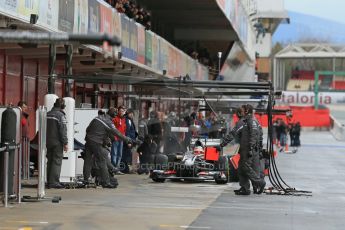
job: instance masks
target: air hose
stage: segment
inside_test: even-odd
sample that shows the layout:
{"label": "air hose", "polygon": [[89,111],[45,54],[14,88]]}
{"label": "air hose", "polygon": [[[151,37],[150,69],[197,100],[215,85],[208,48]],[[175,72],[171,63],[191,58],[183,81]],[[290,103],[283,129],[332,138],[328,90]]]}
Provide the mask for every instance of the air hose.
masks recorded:
{"label": "air hose", "polygon": [[311,191],[298,190],[288,185],[282,178],[278,170],[278,168],[276,164],[274,155],[273,132],[273,116],[272,112],[274,96],[273,95],[272,88],[269,97],[267,109],[268,119],[268,135],[267,142],[269,157],[269,163],[268,174],[269,180],[271,184],[273,187],[267,190],[266,189],[266,194],[291,195],[296,196],[311,196]]}

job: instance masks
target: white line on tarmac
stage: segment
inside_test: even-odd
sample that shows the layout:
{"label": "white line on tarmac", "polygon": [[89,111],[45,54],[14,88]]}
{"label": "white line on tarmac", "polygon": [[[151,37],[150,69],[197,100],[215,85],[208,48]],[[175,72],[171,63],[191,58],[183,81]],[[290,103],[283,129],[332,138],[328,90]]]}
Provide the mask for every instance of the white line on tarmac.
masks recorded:
{"label": "white line on tarmac", "polygon": [[196,226],[180,225],[182,226],[174,225],[161,225],[158,227],[163,228],[172,228],[177,229],[175,228],[190,229],[211,229],[211,227],[203,226]]}
{"label": "white line on tarmac", "polygon": [[211,229],[211,227],[207,227],[195,226],[180,226],[180,228],[189,229]]}
{"label": "white line on tarmac", "polygon": [[[133,206],[123,207],[126,208],[149,208],[147,207],[154,209],[169,209],[190,210],[202,210],[207,208],[210,209],[214,209],[235,210],[260,210],[268,213],[273,212],[271,213],[282,212],[284,213],[287,212],[285,208],[269,207],[255,207],[245,206],[241,207],[235,206],[223,206],[225,207],[219,206],[194,206],[188,205],[190,206],[184,205],[186,206],[174,205],[176,206],[169,205],[171,206]],[[295,212],[293,213],[308,214],[316,214],[319,212],[312,210],[298,209],[293,211]]]}
{"label": "white line on tarmac", "polygon": [[159,209],[190,209],[201,210],[207,208],[207,206],[177,206],[179,205],[174,206],[170,205],[171,206],[154,206],[148,205],[136,206],[138,205],[134,206],[135,205],[131,206],[123,207],[124,208],[142,208]]}
{"label": "white line on tarmac", "polygon": [[31,224],[47,224],[50,222],[40,221],[7,221],[5,222],[12,223],[16,223]]}
{"label": "white line on tarmac", "polygon": [[[284,208],[278,207],[270,207],[272,206],[266,207],[256,207],[244,206],[240,207],[236,206],[210,206],[207,208],[212,209],[220,209],[239,210],[260,210],[267,213],[274,212],[272,213],[281,212],[285,213],[285,212],[289,213],[285,207]],[[294,214],[298,214],[296,213],[303,214],[316,214],[320,212],[316,211],[309,209],[310,210],[304,209],[294,209]]]}

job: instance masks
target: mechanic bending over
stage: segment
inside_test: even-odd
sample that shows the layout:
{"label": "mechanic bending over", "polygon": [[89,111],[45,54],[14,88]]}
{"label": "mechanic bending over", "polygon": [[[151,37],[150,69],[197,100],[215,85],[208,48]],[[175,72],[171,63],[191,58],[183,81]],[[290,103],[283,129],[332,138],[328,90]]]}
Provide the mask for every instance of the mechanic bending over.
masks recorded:
{"label": "mechanic bending over", "polygon": [[236,114],[239,119],[235,126],[226,137],[225,137],[220,146],[223,147],[233,140],[240,144],[240,148],[239,151],[240,157],[238,170],[240,189],[234,191],[236,195],[250,195],[250,184],[249,180],[251,181],[254,189],[254,193],[261,194],[264,190],[266,184],[264,178],[261,178],[257,171],[253,167],[253,163],[258,161],[254,160],[259,158],[259,148],[258,144],[260,140],[259,129],[257,123],[253,120],[252,107],[248,109],[248,105],[243,105],[237,109]]}
{"label": "mechanic bending over", "polygon": [[[112,122],[111,117],[111,113],[115,112],[114,108],[110,108],[106,115],[100,114],[92,120],[86,130],[86,134],[85,141],[86,141],[85,148],[84,166],[83,170],[84,180],[88,182],[91,174],[92,164],[92,158],[94,158],[95,163],[99,168],[101,180],[102,187],[107,188],[114,188],[117,186],[110,183],[110,179],[108,170],[111,164],[107,164],[108,158],[108,154],[107,150],[103,147],[104,141],[108,138],[114,140],[115,135],[129,144],[133,144],[131,139],[121,134],[115,127]],[[115,171],[114,167],[113,169],[109,169],[111,171]]]}

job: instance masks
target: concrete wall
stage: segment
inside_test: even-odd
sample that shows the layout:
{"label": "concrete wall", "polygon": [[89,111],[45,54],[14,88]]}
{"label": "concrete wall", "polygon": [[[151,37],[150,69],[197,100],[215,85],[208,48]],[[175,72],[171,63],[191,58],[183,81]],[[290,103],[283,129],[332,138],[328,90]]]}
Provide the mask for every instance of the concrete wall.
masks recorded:
{"label": "concrete wall", "polygon": [[272,36],[270,33],[266,33],[264,38],[261,34],[260,36],[259,34],[258,41],[254,46],[255,51],[258,52],[260,57],[269,57],[271,53],[272,47]]}
{"label": "concrete wall", "polygon": [[337,140],[341,141],[345,141],[345,124],[342,123],[338,121],[335,117],[331,116],[330,115],[331,121],[331,128],[330,130],[332,134]]}
{"label": "concrete wall", "polygon": [[274,12],[285,11],[284,2],[283,0],[258,0],[258,3],[256,7],[258,13],[263,12],[270,12],[268,11]]}

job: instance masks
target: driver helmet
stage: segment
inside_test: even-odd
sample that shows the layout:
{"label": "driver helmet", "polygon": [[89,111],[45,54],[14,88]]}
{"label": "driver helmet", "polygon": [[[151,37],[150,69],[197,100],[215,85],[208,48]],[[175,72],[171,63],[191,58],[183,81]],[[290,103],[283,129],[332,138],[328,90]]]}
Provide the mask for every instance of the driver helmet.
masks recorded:
{"label": "driver helmet", "polygon": [[202,146],[197,146],[195,147],[194,148],[194,154],[197,155],[204,154],[204,150]]}

